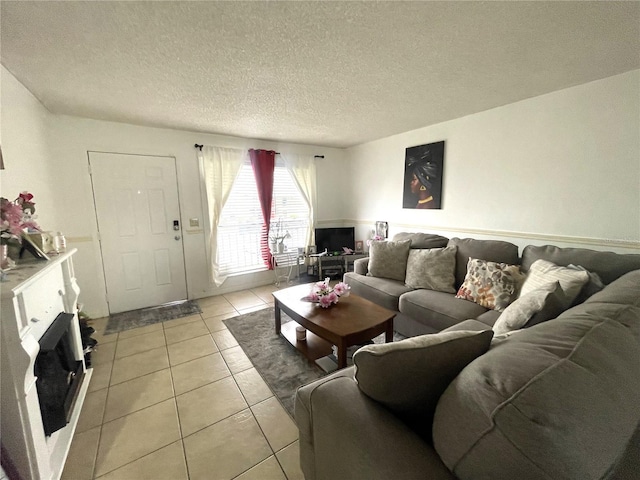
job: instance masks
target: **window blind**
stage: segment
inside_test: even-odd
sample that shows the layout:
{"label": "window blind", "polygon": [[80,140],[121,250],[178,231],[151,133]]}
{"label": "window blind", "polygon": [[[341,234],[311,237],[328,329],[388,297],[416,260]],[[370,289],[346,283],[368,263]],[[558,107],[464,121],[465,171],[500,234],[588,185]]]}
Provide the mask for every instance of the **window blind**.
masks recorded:
{"label": "window blind", "polygon": [[[221,215],[218,233],[218,261],[221,273],[228,275],[266,270],[260,251],[260,235],[263,221],[254,174],[249,160],[247,160],[240,170]],[[303,246],[308,230],[308,207],[290,174],[281,161],[276,161],[274,180],[271,221],[272,228],[280,220],[284,231],[288,231],[291,238],[284,241],[289,249]]]}

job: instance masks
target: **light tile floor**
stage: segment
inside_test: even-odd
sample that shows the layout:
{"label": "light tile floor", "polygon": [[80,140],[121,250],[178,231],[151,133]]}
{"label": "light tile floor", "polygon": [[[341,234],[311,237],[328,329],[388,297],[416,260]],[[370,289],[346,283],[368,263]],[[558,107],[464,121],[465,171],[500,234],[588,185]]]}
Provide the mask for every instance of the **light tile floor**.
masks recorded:
{"label": "light tile floor", "polygon": [[299,467],[298,433],[296,425],[283,408],[224,325],[223,319],[271,306],[273,302],[272,292],[278,287],[269,286],[198,300],[203,313],[109,335],[103,334],[107,318],[92,320],[98,347],[92,355],[93,375],[62,477],[63,480],[88,480],[92,479],[125,480],[197,479],[284,480],[304,479]]}

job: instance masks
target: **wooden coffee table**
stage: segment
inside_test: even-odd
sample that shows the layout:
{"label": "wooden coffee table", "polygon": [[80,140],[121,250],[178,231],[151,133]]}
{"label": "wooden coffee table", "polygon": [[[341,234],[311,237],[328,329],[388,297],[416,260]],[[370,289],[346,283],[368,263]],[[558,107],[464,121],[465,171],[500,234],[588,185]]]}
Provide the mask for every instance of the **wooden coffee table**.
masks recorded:
{"label": "wooden coffee table", "polygon": [[[313,284],[304,284],[272,292],[275,302],[275,328],[276,334],[282,333],[286,339],[312,361],[331,354],[333,344],[338,348],[338,368],[346,368],[347,350],[349,346],[365,343],[384,332],[386,343],[393,341],[393,319],[396,313],[352,293],[347,297],[341,297],[338,303],[328,308],[323,308],[319,305],[301,300],[310,293]],[[299,324],[307,329],[306,340],[297,341],[295,329]],[[281,324],[281,310],[295,321]]]}

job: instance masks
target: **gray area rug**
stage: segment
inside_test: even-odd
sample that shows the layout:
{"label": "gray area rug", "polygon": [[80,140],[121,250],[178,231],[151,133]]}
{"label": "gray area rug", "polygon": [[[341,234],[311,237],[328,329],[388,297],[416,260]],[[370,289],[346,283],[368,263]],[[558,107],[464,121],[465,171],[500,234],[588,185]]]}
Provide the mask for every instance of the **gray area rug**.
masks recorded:
{"label": "gray area rug", "polygon": [[158,306],[118,313],[110,316],[105,329],[105,334],[111,334],[157,323],[200,313],[202,312],[196,300],[186,300]]}
{"label": "gray area rug", "polygon": [[[295,394],[298,387],[311,382],[328,374],[314,363],[310,361],[283,337],[275,333],[274,308],[268,308],[262,310],[223,320],[228,329],[236,339],[257,370],[291,416],[293,417]],[[292,320],[283,312],[281,318],[283,324]],[[384,343],[384,334],[374,339],[375,343]],[[396,333],[394,337],[394,342],[404,338]]]}
{"label": "gray area rug", "polygon": [[[262,377],[280,401],[289,414],[293,417],[295,392],[298,387],[326,375],[322,369],[308,360],[299,352],[283,336],[275,334],[274,307],[223,320],[225,324]],[[289,317],[282,313],[282,324],[291,321]]]}

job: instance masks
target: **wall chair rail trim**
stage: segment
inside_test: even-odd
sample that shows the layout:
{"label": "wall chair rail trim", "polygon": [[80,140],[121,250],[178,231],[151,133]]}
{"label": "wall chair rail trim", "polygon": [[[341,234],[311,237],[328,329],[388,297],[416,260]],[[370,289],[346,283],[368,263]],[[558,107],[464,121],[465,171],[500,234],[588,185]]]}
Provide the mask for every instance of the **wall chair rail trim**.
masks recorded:
{"label": "wall chair rail trim", "polygon": [[[399,231],[418,231],[441,232],[451,232],[466,235],[480,235],[517,238],[555,243],[565,243],[614,248],[621,248],[635,250],[640,250],[640,241],[623,239],[611,239],[588,237],[569,236],[538,233],[498,230],[480,229],[412,224],[404,223],[393,223],[394,230]],[[330,222],[333,223],[339,223],[359,225],[375,225],[375,220],[367,220],[337,219]],[[321,223],[329,223],[325,221]]]}

